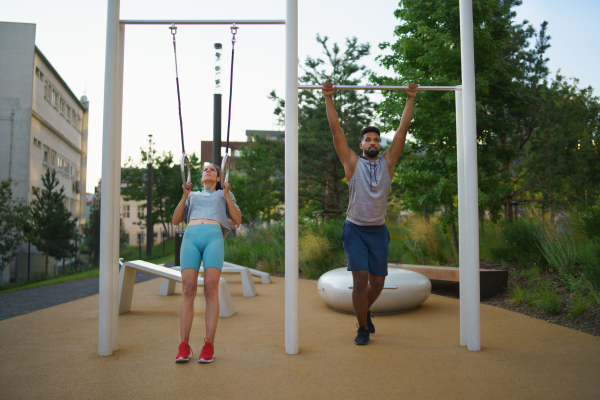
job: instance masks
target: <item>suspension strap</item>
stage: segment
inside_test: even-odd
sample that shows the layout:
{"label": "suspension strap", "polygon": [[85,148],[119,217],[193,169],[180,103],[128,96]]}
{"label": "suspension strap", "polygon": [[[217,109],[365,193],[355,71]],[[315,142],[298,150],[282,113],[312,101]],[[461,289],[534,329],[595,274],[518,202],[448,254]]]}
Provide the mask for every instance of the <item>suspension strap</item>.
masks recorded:
{"label": "suspension strap", "polygon": [[232,91],[233,83],[233,78],[234,56],[234,49],[236,40],[235,36],[238,28],[234,22],[231,28],[232,38],[232,55],[231,62],[230,85],[229,103],[228,120],[227,135],[226,150],[221,165],[221,170],[223,177],[224,182],[228,182],[229,174],[230,157],[228,153],[229,151],[229,143],[231,120]]}
{"label": "suspension strap", "polygon": [[233,80],[234,58],[234,48],[236,40],[235,36],[239,27],[237,27],[234,22],[231,28],[232,38],[232,54],[231,63],[230,84],[229,105],[228,118],[227,137],[226,150],[226,154],[228,154],[229,146],[230,129],[231,119],[232,94]]}
{"label": "suspension strap", "polygon": [[180,128],[181,134],[182,154],[185,155],[184,137],[183,132],[182,116],[181,109],[180,90],[179,86],[178,73],[177,61],[176,48],[176,38],[177,28],[174,23],[169,28],[173,37],[173,44],[175,61],[176,79],[177,92],[178,98],[179,112]]}
{"label": "suspension strap", "polygon": [[[178,97],[179,115],[180,126],[181,136],[182,154],[180,166],[181,172],[181,176],[183,183],[187,189],[187,182],[191,180],[191,170],[189,160],[185,152],[184,139],[182,119],[181,107],[180,92],[178,76],[177,58],[176,51],[176,38],[177,28],[174,22],[169,28],[173,37],[173,44],[175,61],[176,79],[177,93]],[[187,166],[187,176],[186,178],[185,171],[185,166]]]}

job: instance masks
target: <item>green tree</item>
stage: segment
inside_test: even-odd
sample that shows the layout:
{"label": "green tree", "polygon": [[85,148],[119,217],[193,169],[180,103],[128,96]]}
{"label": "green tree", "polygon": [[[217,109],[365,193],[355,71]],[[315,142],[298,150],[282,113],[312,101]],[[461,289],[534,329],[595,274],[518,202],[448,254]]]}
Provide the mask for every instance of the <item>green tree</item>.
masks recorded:
{"label": "green tree", "polygon": [[540,123],[536,133],[526,148],[527,152],[522,161],[523,167],[531,171],[523,185],[530,188],[531,197],[537,195],[545,206],[556,205],[560,206],[586,204],[586,194],[589,199],[596,199],[600,194],[600,142],[600,98],[593,96],[593,87],[577,88],[578,81],[574,78],[571,82],[558,74],[555,79],[543,93],[540,114]]}
{"label": "green tree", "polygon": [[[152,224],[162,224],[165,233],[170,232],[167,226],[171,224],[172,214],[183,194],[180,165],[174,161],[174,155],[170,152],[165,152],[161,155],[157,155],[156,151],[153,151],[152,158],[153,169],[152,176]],[[137,165],[130,157],[122,171],[122,180],[127,184],[121,190],[126,201],[132,200],[137,201],[147,201],[147,166],[150,159],[148,152],[141,148],[141,161]],[[192,181],[194,185],[194,190],[198,190],[201,186],[202,166],[197,156],[194,153],[188,156],[192,170]],[[146,227],[146,218],[142,217],[136,224],[144,228]],[[140,204],[141,208],[147,208],[147,202]]]}
{"label": "green tree", "polygon": [[253,136],[250,141],[243,146],[241,155],[236,161],[236,171],[230,174],[230,183],[238,205],[242,213],[243,222],[248,223],[261,219],[268,220],[278,220],[281,216],[276,207],[284,202],[284,181],[283,177],[284,165],[284,148],[283,135],[277,142],[260,136]]}
{"label": "green tree", "polygon": [[[515,169],[511,162],[525,153],[524,147],[530,139],[537,123],[537,108],[543,87],[543,80],[547,74],[545,52],[549,45],[545,22],[538,33],[526,21],[521,24],[513,23],[516,14],[511,8],[521,4],[520,0],[482,0],[474,3],[473,14],[477,106],[478,170],[481,208],[497,215],[504,203],[521,194],[513,189],[527,171]],[[394,72],[396,76],[372,76],[372,82],[382,85],[396,85],[416,82],[422,85],[458,85],[461,81],[459,3],[439,0],[402,0],[394,15],[402,22],[395,28],[396,42],[380,44],[380,48],[392,50],[392,54],[379,57],[382,66]],[[411,126],[412,142],[409,146],[413,155],[397,166],[395,179],[416,201],[417,211],[444,209],[442,221],[451,229],[455,251],[458,251],[455,228],[457,185],[455,110],[454,93],[422,92],[416,98],[414,120]],[[378,111],[388,130],[400,123],[398,109],[402,109],[405,99],[397,92],[386,92]],[[538,38],[532,49],[528,46],[531,38]]]}
{"label": "green tree", "polygon": [[11,181],[0,181],[0,274],[10,264],[16,255],[19,247],[24,238],[23,231],[29,221],[29,208],[25,202],[13,202],[12,196]]}
{"label": "green tree", "polygon": [[45,275],[48,276],[48,257],[63,258],[63,274],[65,271],[65,258],[75,255],[76,247],[74,241],[79,239],[79,233],[77,227],[77,218],[72,218],[72,214],[68,210],[64,203],[64,186],[57,191],[55,190],[59,184],[55,171],[48,169],[42,177],[43,189],[40,197],[36,192],[35,199],[31,204],[31,218],[33,223],[28,233],[33,243],[37,248],[45,253]]}
{"label": "green tree", "polygon": [[[299,187],[300,209],[309,215],[316,210],[340,210],[346,206],[348,201],[348,190],[343,167],[335,151],[326,114],[325,100],[320,91],[304,90],[299,93],[298,117],[299,175]],[[328,37],[317,36],[316,41],[322,45],[324,58],[307,57],[303,68],[304,74],[298,79],[301,84],[321,84],[329,81],[337,85],[357,85],[362,83],[372,74],[359,60],[370,54],[370,43],[359,44],[356,37],[346,39],[346,49],[342,50],[336,43],[328,47]],[[338,91],[333,97],[340,122],[351,148],[360,153],[359,145],[359,132],[366,126],[373,124],[376,104],[369,99],[368,93],[357,91]],[[273,91],[270,97],[278,103],[274,113],[283,119],[285,104]]]}

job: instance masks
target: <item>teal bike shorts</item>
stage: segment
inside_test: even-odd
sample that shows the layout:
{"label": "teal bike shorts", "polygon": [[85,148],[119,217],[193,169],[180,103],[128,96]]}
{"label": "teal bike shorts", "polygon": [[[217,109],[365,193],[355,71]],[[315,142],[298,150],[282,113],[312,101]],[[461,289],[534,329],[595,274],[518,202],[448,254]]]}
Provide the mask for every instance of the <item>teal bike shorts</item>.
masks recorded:
{"label": "teal bike shorts", "polygon": [[224,258],[224,241],[222,231],[220,225],[203,224],[201,225],[195,225],[187,226],[182,242],[180,250],[180,254],[181,270],[188,268],[198,271],[202,262],[205,269],[210,268],[222,269]]}

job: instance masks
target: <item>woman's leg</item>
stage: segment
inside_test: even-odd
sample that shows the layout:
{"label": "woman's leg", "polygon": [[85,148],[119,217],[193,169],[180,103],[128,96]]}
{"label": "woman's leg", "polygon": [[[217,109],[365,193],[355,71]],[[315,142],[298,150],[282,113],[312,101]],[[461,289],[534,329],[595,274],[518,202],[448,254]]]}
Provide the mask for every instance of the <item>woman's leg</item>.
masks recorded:
{"label": "woman's leg", "polygon": [[191,268],[188,268],[181,270],[182,276],[182,296],[180,306],[180,327],[181,341],[189,340],[194,313],[194,301],[197,290],[197,285],[198,271]]}
{"label": "woman's leg", "polygon": [[219,315],[219,301],[218,294],[221,271],[216,268],[205,268],[204,275],[204,295],[206,303],[205,321],[206,329],[206,337],[212,342],[214,341]]}

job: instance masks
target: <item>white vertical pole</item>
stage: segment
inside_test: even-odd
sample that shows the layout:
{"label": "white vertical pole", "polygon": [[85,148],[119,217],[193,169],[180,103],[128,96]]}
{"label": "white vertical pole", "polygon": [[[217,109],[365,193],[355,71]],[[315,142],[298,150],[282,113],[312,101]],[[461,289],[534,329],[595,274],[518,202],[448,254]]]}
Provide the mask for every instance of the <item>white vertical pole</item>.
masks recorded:
{"label": "white vertical pole", "polygon": [[115,127],[115,174],[114,183],[115,187],[114,200],[114,217],[115,231],[113,237],[114,242],[113,246],[113,279],[112,283],[113,291],[113,307],[112,314],[113,320],[112,324],[113,344],[113,351],[118,350],[119,346],[118,338],[119,298],[119,269],[118,265],[120,242],[120,193],[121,171],[121,138],[122,116],[123,81],[124,51],[124,41],[125,25],[119,27],[119,42],[117,72],[115,96],[114,102],[116,122]]}
{"label": "white vertical pole", "polygon": [[120,0],[108,0],[104,95],[104,110],[103,125],[101,207],[99,268],[100,266],[99,291],[99,356],[112,356],[113,342],[113,333],[112,322],[114,291],[113,284],[114,262],[113,256],[114,244],[114,198],[115,156],[114,152],[115,144],[115,110],[113,104],[115,96],[117,73],[118,51],[119,17]]}
{"label": "white vertical pole", "polygon": [[478,215],[478,189],[477,166],[476,106],[474,51],[473,18],[472,0],[459,0],[460,14],[461,57],[463,98],[464,149],[465,187],[465,219],[466,241],[469,245],[469,250],[466,255],[468,314],[468,350],[477,351],[481,350],[480,329],[480,295],[479,272],[479,238]]}
{"label": "white vertical pole", "polygon": [[458,89],[455,93],[456,119],[457,155],[458,200],[459,228],[459,269],[460,311],[460,346],[467,346],[468,340],[467,288],[466,254],[470,250],[466,239],[465,204],[465,179],[464,156],[463,112],[462,91]]}
{"label": "white vertical pole", "polygon": [[285,346],[287,354],[298,354],[299,350],[298,337],[298,195],[298,46],[298,0],[286,0],[286,71],[285,80],[286,84],[285,99],[285,201]]}

